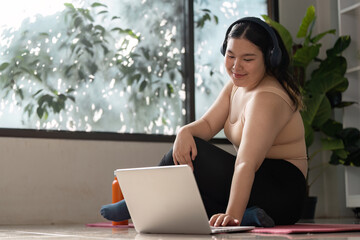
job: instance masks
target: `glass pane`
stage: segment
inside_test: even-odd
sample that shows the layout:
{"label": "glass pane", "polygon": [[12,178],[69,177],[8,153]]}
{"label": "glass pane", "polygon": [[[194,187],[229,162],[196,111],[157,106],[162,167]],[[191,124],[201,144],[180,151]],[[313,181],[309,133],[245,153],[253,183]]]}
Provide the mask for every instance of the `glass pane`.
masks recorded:
{"label": "glass pane", "polygon": [[184,52],[183,21],[183,1],[151,0],[122,0],[120,5],[118,0],[98,1],[100,2],[74,0],[70,1],[58,0],[14,0],[7,3],[5,8],[0,9],[0,42],[0,94],[1,98],[0,113],[0,128],[22,128],[79,131],[101,131],[135,133],[173,134],[183,124],[185,112],[183,108],[185,96],[182,74],[182,61]]}
{"label": "glass pane", "polygon": [[[208,109],[215,100],[225,84],[229,79],[223,65],[223,57],[220,52],[220,48],[223,42],[228,26],[235,21],[243,17],[249,16],[253,16],[261,18],[261,15],[267,14],[267,0],[251,0],[253,1],[243,0],[215,1],[198,0],[194,2],[195,40],[194,46],[195,50],[195,101],[196,119],[199,119]],[[224,137],[224,133],[220,132],[217,137]]]}

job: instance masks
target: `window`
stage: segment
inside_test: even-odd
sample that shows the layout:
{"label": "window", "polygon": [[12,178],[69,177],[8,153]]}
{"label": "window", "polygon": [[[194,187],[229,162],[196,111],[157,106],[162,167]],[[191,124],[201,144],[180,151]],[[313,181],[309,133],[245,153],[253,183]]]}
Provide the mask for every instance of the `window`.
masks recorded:
{"label": "window", "polygon": [[[222,1],[214,1],[198,0],[193,2],[160,0],[155,1],[141,0],[122,0],[120,5],[116,0],[97,1],[79,0],[36,1],[14,0],[7,4],[6,8],[0,9],[0,22],[7,24],[0,26],[0,94],[1,98],[0,111],[0,132],[5,129],[40,130],[85,133],[107,132],[116,133],[174,135],[179,127],[203,114],[213,101],[226,80],[222,66],[222,59],[218,52],[227,26],[242,16],[267,14],[267,0],[247,1],[240,0]],[[189,91],[193,91],[196,100],[194,105],[190,102]],[[189,87],[186,81],[194,81],[194,88]],[[192,10],[189,18],[184,9]],[[194,30],[189,30],[184,26],[193,26]],[[189,19],[193,19],[194,23],[189,24]],[[193,32],[194,42],[190,41]],[[193,111],[195,116],[189,117]],[[188,60],[194,59],[194,63]]]}

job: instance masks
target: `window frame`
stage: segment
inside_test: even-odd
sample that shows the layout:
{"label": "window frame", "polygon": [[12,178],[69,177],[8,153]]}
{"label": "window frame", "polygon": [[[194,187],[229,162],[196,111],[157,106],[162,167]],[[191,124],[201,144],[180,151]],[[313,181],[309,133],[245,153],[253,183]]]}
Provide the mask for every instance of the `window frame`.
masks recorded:
{"label": "window frame", "polygon": [[[93,132],[77,131],[53,130],[48,130],[5,128],[0,128],[0,137],[31,138],[59,139],[78,140],[115,141],[125,141],[148,142],[174,142],[176,135],[153,134],[137,133],[127,133],[107,132],[91,131]],[[184,0],[184,27],[185,31],[184,38],[185,47],[184,62],[184,70],[185,74],[184,78],[186,97],[184,105],[187,113],[184,117],[185,124],[195,121],[195,83],[194,42],[194,27],[193,0]],[[278,0],[267,0],[268,11],[268,15],[277,22],[279,18],[278,5]],[[226,138],[215,138],[210,141],[215,143],[226,144],[231,144]]]}

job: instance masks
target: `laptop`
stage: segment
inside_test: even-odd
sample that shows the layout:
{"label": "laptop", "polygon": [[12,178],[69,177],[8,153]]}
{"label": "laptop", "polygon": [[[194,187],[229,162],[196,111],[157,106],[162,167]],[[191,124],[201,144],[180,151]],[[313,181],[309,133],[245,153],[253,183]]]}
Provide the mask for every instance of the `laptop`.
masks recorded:
{"label": "laptop", "polygon": [[250,230],[254,228],[253,226],[210,227],[207,215],[191,168],[187,165],[176,165],[174,166],[165,166],[141,168],[117,169],[115,173],[117,177],[136,231],[139,233],[186,234],[209,234],[231,232],[241,232]]}

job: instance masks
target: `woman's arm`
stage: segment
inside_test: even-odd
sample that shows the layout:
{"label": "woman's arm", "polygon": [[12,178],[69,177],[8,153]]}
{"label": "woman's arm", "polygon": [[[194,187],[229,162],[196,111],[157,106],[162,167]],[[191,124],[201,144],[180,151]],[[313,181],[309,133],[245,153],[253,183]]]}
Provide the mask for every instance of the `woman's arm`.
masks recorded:
{"label": "woman's arm", "polygon": [[267,152],[270,148],[279,132],[290,118],[292,114],[290,107],[278,96],[272,93],[263,92],[256,95],[247,105],[245,112],[245,123],[242,138],[237,155],[228,206],[225,214],[218,214],[213,216],[210,221],[210,224],[216,226],[235,225],[240,224],[250,196],[252,186],[256,172],[265,158]]}
{"label": "woman's arm", "polygon": [[175,164],[187,164],[192,167],[192,160],[194,160],[197,154],[197,149],[193,137],[198,137],[205,140],[209,140],[219,132],[223,128],[228,115],[230,103],[230,97],[233,85],[230,80],[225,86],[216,100],[202,118],[184,126],[180,129],[175,140],[173,150],[173,158]]}

